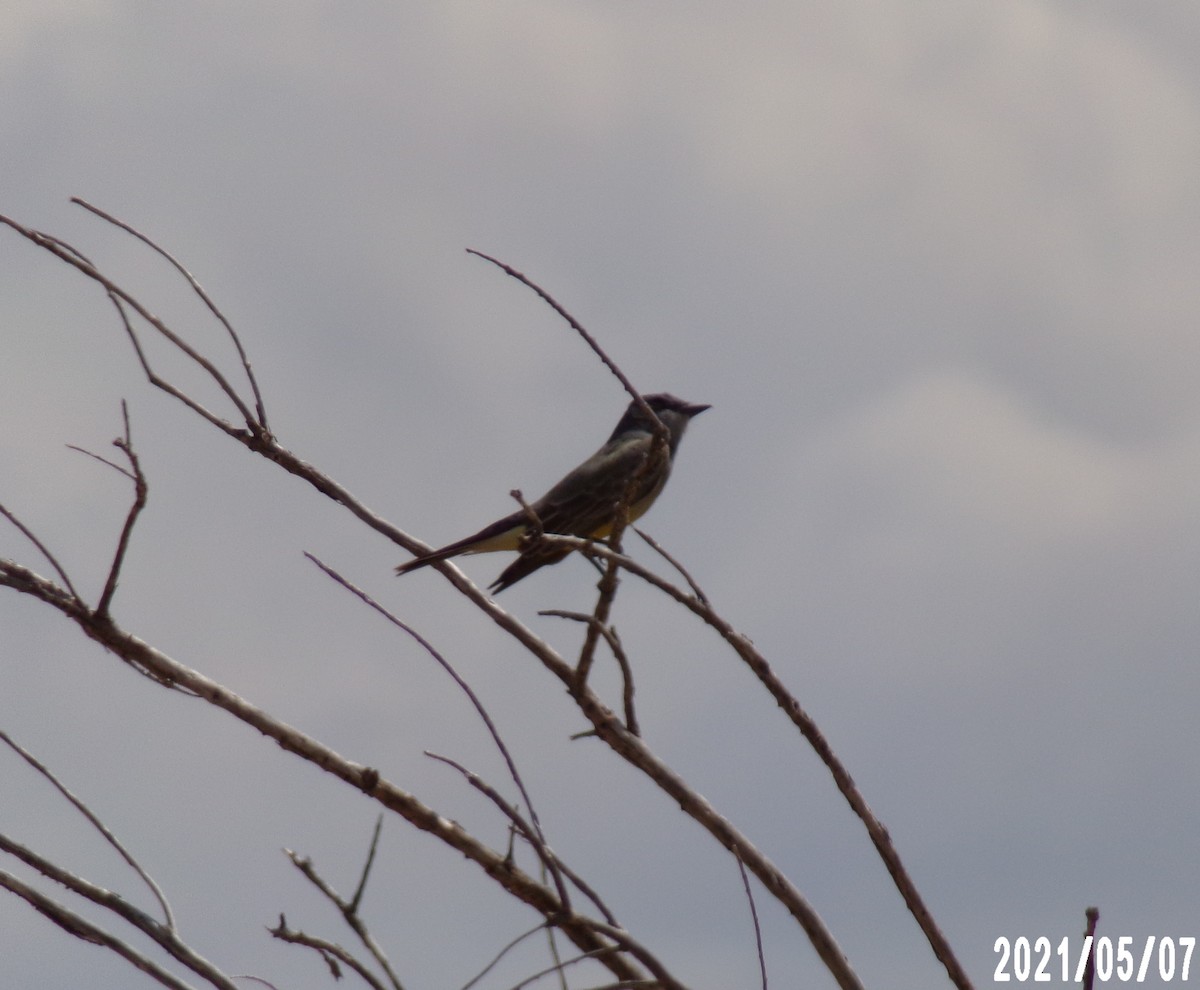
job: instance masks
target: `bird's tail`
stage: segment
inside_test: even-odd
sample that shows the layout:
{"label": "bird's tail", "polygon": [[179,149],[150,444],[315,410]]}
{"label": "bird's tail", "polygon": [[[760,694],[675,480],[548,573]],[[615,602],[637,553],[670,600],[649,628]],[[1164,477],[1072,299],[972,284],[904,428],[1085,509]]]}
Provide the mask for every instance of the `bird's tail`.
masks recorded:
{"label": "bird's tail", "polygon": [[395,568],[396,574],[400,575],[430,564],[462,554],[491,552],[503,550],[514,550],[519,548],[521,536],[525,527],[525,518],[522,512],[501,519],[470,536],[418,557]]}
{"label": "bird's tail", "polygon": [[540,568],[560,561],[571,553],[572,549],[543,545],[539,546],[535,545],[523,553],[503,570],[497,579],[488,587],[493,594],[499,593]]}
{"label": "bird's tail", "polygon": [[425,566],[454,556],[462,551],[461,547],[454,546],[443,548],[434,552],[417,557],[410,561],[395,568],[395,574],[400,575],[405,574]]}

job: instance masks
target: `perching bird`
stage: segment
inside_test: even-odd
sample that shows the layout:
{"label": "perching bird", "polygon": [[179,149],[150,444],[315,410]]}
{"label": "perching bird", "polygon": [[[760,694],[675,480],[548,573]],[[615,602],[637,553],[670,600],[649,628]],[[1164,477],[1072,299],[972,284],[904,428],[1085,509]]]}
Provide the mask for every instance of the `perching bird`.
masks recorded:
{"label": "perching bird", "polygon": [[[636,402],[631,402],[607,442],[595,453],[557,483],[531,506],[545,532],[601,540],[610,534],[621,499],[629,498],[629,521],[636,520],[649,509],[666,484],[674,456],[690,419],[710,406],[688,403],[665,392],[642,397],[669,432],[665,454],[654,458],[654,426]],[[529,515],[522,509],[495,522],[476,533],[395,568],[399,575],[456,555],[520,549],[521,555],[503,571],[489,589],[498,593],[543,566],[561,561],[571,550],[536,542],[522,549],[522,540],[529,528]]]}

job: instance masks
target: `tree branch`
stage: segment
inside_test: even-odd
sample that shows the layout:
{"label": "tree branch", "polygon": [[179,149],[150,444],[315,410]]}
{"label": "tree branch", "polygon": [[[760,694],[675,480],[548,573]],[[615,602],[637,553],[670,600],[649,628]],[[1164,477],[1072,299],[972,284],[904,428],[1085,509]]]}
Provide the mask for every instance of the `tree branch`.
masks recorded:
{"label": "tree branch", "polygon": [[265,407],[257,380],[247,354],[237,333],[230,322],[192,274],[172,255],[150,238],[125,222],[78,197],[72,197],[70,201],[136,237],[169,262],[185,279],[210,312],[226,330],[235,348],[255,399],[257,421],[264,431],[269,431]]}
{"label": "tree branch", "polygon": [[[356,893],[350,901],[344,900],[316,871],[310,858],[301,856],[289,849],[284,850],[290,861],[339,911],[343,918],[387,976],[394,990],[404,990],[386,955],[370,933],[358,912],[358,901],[362,894],[374,855],[382,821],[381,815],[377,820],[373,839],[366,864]],[[281,914],[280,927],[286,927]],[[356,960],[353,964],[357,970],[359,965]]]}
{"label": "tree branch", "polygon": [[56,788],[63,797],[75,807],[148,887],[163,911],[165,929],[173,935],[176,931],[176,925],[172,911],[160,887],[109,829],[87,805],[73,793],[46,767],[31,754],[18,744],[4,731],[0,729],[0,740],[7,745]]}
{"label": "tree branch", "polygon": [[[442,816],[394,784],[382,778],[376,769],[351,762],[301,731],[278,720],[202,674],[177,662],[119,627],[108,617],[99,616],[53,583],[16,564],[0,559],[0,586],[8,586],[41,600],[67,615],[90,638],[158,680],[186,689],[269,737],[283,748],[360,790],[419,829],[427,832],[464,855],[510,894],[548,918],[584,952],[607,948],[611,926],[566,909],[554,892],[478,841],[458,824]],[[641,971],[621,953],[605,957],[605,963],[619,979],[641,979]],[[668,987],[681,988],[677,981],[668,981]]]}
{"label": "tree branch", "polygon": [[269,934],[282,941],[311,948],[318,952],[325,960],[336,980],[340,980],[341,974],[333,960],[340,962],[349,967],[356,973],[374,990],[387,990],[372,972],[347,950],[339,944],[291,929],[287,926],[285,918],[282,914],[277,927],[268,929]]}
{"label": "tree branch", "polygon": [[699,596],[688,594],[629,557],[616,554],[606,546],[574,537],[552,535],[545,538],[619,565],[683,605],[704,621],[728,643],[756,676],[814,750],[833,776],[836,786],[865,827],[871,840],[906,904],[953,983],[961,990],[970,990],[972,983],[920,895],[891,840],[889,832],[869,807],[850,774],[835,753],[821,730],[777,676],[766,659],[746,636],[737,631]]}
{"label": "tree branch", "polygon": [[[177,990],[191,990],[191,987],[118,938],[60,904],[54,901],[10,874],[0,871],[0,886],[22,898],[41,914],[75,937],[110,950],[120,956],[164,986]],[[220,990],[238,990],[232,981],[175,939],[178,954],[152,933],[156,929],[165,934],[165,930],[150,919],[151,929],[147,933],[179,960]],[[118,910],[120,899],[104,891],[113,902],[103,905],[113,910]],[[192,962],[183,957],[190,954]]]}

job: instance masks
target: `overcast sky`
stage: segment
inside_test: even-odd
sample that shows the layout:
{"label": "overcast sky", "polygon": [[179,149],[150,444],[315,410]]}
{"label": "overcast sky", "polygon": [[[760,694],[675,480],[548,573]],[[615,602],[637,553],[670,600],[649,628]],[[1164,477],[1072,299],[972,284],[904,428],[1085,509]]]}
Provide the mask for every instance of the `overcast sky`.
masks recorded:
{"label": "overcast sky", "polygon": [[[243,334],[280,440],[411,534],[440,545],[511,511],[510,488],[535,496],[605,440],[626,402],[618,383],[535,295],[463,249],[486,250],[531,275],[593,332],[639,387],[712,404],[684,440],[670,486],[645,523],[770,659],[847,763],[977,985],[991,985],[997,937],[1077,937],[1093,903],[1108,936],[1200,936],[1200,721],[1196,716],[1200,638],[1200,184],[1200,8],[1167,2],[695,2],[152,3],[10,0],[0,13],[0,212],[69,240],[230,370],[229,346],[180,282],[148,250],[67,202],[79,195],[142,229],[188,265]],[[741,880],[711,839],[597,742],[568,740],[584,726],[557,684],[461,603],[435,571],[391,577],[405,555],[278,468],[252,458],[145,382],[102,292],[7,230],[0,237],[0,500],[37,531],[94,599],[130,497],[122,478],[64,445],[109,451],[125,397],[151,492],[113,609],[121,625],[388,778],[503,848],[504,828],[462,780],[421,754],[435,749],[503,783],[499,762],[463,698],[425,656],[320,575],[301,555],[314,551],[422,629],[484,696],[521,763],[551,842],[682,979],[698,987],[754,986],[758,970]],[[0,593],[0,724],[92,805],[167,890],[186,938],[225,969],[293,988],[331,985],[318,960],[267,938],[279,912],[312,932],[348,938],[278,850],[307,853],[348,893],[374,823],[375,806],[220,713],[141,679],[35,601]],[[944,986],[942,973],[832,781],[734,656],[683,614],[629,581],[614,616],[634,660],[645,738],[788,873],[826,920],[868,987]],[[364,914],[409,988],[459,987],[533,920],[432,839],[388,819]],[[137,883],[79,818],[16,758],[0,751],[0,830],[143,904]],[[0,958],[12,987],[139,986],[140,975],[0,895]],[[500,602],[567,651],[579,634],[537,610],[590,607],[595,579],[575,558],[506,592]],[[833,985],[800,930],[760,894],[772,987]],[[0,554],[47,570],[17,531],[1,526]],[[216,406],[212,389],[160,348],[161,367]],[[507,986],[547,963],[532,946],[493,985]],[[506,561],[480,556],[462,566],[485,585]],[[616,678],[605,664],[595,686],[616,702]]]}

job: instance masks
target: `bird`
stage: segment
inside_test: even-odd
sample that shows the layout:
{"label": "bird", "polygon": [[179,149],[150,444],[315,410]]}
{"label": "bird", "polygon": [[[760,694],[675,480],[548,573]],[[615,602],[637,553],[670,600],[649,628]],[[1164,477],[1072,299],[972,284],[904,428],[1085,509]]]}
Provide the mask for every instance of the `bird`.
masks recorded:
{"label": "bird", "polygon": [[[655,393],[641,397],[667,431],[665,448],[656,454],[655,425],[637,401],[631,401],[605,444],[529,506],[545,533],[575,536],[586,539],[603,539],[611,533],[620,505],[628,501],[629,523],[641,517],[655,501],[666,484],[677,448],[691,419],[711,406],[687,402],[668,393]],[[532,528],[529,514],[524,507],[473,534],[396,567],[396,574],[405,574],[432,563],[460,555],[518,549],[520,556],[505,568],[488,589],[496,594],[544,566],[556,563],[568,556],[572,549],[525,539]]]}

